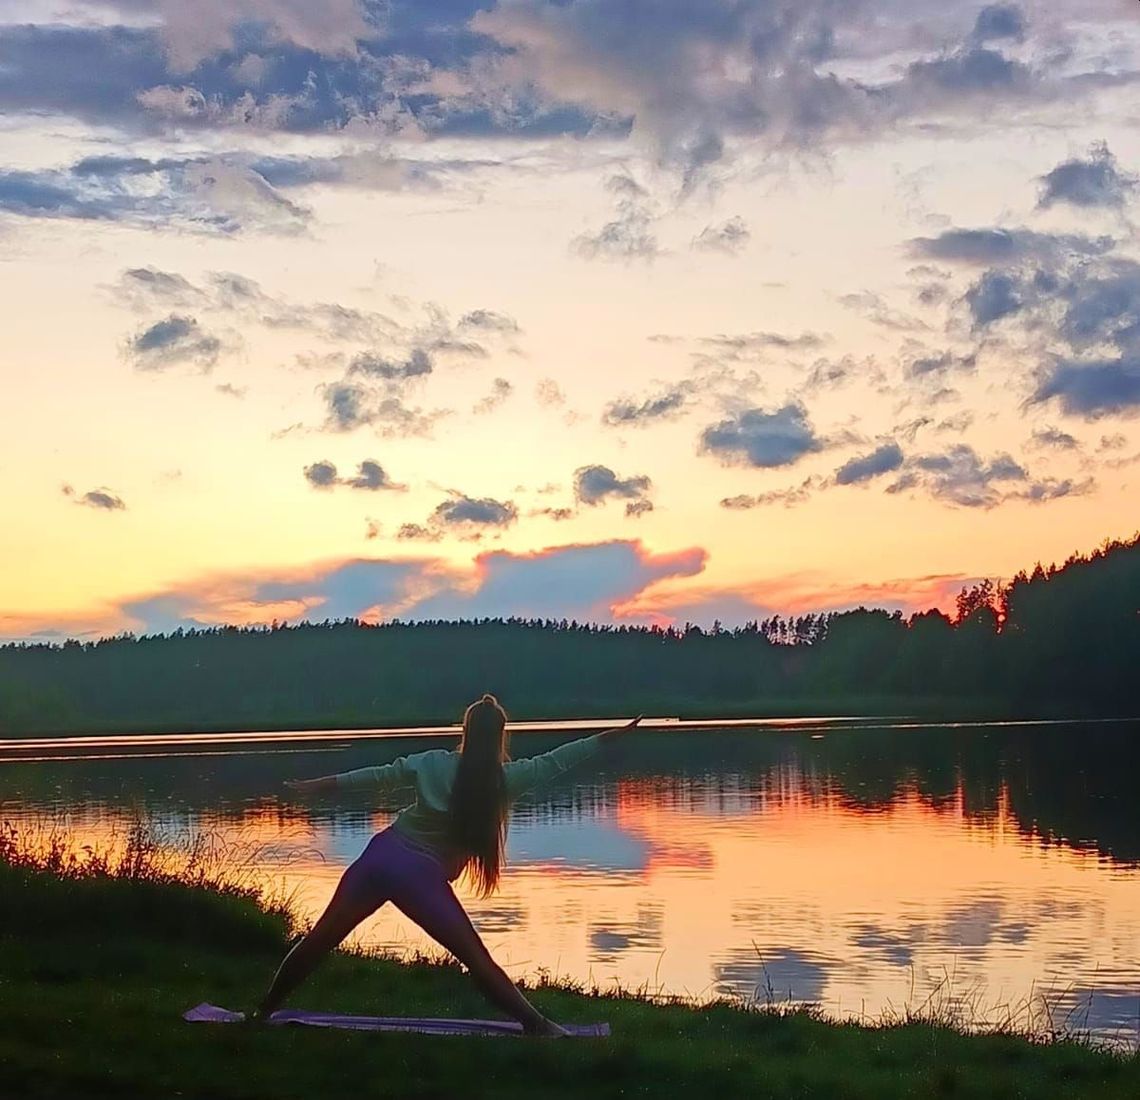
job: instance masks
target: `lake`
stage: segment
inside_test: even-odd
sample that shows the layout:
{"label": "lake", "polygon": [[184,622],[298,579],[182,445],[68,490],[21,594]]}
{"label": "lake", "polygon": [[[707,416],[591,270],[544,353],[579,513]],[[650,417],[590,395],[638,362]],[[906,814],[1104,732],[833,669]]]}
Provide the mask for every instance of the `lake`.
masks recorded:
{"label": "lake", "polygon": [[[1140,722],[932,724],[902,719],[806,719],[794,722],[673,724],[635,734],[513,810],[506,872],[499,894],[484,902],[460,893],[495,957],[516,979],[545,972],[607,989],[617,985],[664,993],[817,1002],[829,1015],[878,1017],[929,1003],[960,1011],[965,1019],[1066,1023],[1134,1044],[1140,1031],[1140,805]],[[341,732],[0,742],[0,817],[25,829],[52,820],[80,842],[113,847],[141,815],[173,837],[202,831],[313,915],[326,903],[341,871],[402,804],[366,795],[305,801],[283,793],[282,781],[388,761],[406,752],[455,744],[452,736],[426,730],[384,735]],[[359,942],[402,954],[431,946],[419,931],[388,905],[358,930]],[[517,758],[546,750],[578,732],[572,722],[543,730],[515,729],[512,751]]]}

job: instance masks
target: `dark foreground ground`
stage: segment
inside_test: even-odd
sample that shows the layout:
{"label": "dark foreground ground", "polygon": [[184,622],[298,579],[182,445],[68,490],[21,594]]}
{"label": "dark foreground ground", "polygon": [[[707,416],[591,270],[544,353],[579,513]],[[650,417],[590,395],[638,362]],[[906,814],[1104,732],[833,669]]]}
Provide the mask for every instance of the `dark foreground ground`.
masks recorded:
{"label": "dark foreground ground", "polygon": [[[807,1014],[658,1004],[634,997],[597,996],[551,986],[535,989],[533,999],[557,1020],[611,1023],[611,1039],[566,1041],[424,1037],[281,1028],[185,1024],[179,1013],[202,1000],[240,1009],[256,998],[287,944],[289,923],[284,911],[267,912],[246,892],[185,884],[143,867],[86,870],[22,861],[10,852],[0,860],[0,1097],[199,1097],[220,1098],[399,1097],[808,1097],[883,1100],[899,1097],[1140,1098],[1140,1059],[1111,1054],[1077,1041],[1041,1043],[1010,1035],[969,1036],[928,1022],[881,1028],[826,1023]],[[300,1007],[392,1015],[486,1016],[488,1011],[457,967],[388,961],[340,953],[295,998]]]}

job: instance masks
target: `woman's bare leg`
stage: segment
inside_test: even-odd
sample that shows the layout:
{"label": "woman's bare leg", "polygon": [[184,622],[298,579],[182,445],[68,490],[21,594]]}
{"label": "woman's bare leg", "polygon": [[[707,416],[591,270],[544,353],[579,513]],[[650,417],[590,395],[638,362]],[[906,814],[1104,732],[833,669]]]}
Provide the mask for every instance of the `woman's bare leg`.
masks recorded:
{"label": "woman's bare leg", "polygon": [[520,1022],[527,1033],[554,1036],[565,1035],[563,1029],[548,1019],[532,1005],[492,957],[449,884],[444,881],[427,893],[416,892],[416,897],[402,896],[392,899],[394,904],[466,967],[483,996],[502,1011]]}
{"label": "woman's bare leg", "polygon": [[385,898],[370,896],[370,892],[360,889],[350,876],[351,867],[345,873],[325,910],[309,932],[289,952],[280,965],[269,989],[259,1005],[256,1014],[260,1017],[267,1017],[279,1008],[287,998],[312,972],[327,955],[338,946],[353,929],[384,903]]}

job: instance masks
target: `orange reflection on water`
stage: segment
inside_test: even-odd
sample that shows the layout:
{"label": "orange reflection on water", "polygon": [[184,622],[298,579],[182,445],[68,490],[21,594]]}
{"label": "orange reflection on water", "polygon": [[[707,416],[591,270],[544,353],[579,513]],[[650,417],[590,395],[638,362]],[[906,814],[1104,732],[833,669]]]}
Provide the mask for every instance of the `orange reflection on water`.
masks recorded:
{"label": "orange reflection on water", "polygon": [[[948,972],[957,991],[976,995],[983,1007],[1022,1001],[1035,989],[1095,993],[1092,1021],[1107,1027],[1135,1020],[1140,1004],[1140,874],[1094,853],[1046,841],[1014,819],[1005,788],[986,815],[969,814],[963,786],[938,804],[910,789],[872,810],[853,801],[820,776],[777,766],[762,781],[631,779],[580,791],[572,805],[518,806],[510,830],[510,865],[496,897],[481,901],[459,890],[494,954],[516,978],[545,970],[605,987],[611,984],[705,997],[725,993],[749,996],[768,987],[776,996],[817,1001],[835,1015],[863,1011],[873,1016],[890,1005],[918,1004]],[[311,918],[324,907],[343,869],[392,815],[378,812],[326,817],[270,801],[233,813],[201,812],[192,823],[250,861]],[[425,936],[389,905],[358,929],[358,942],[397,951],[432,947]],[[112,810],[73,814],[69,825],[84,843],[115,845],[126,833],[126,815]]]}

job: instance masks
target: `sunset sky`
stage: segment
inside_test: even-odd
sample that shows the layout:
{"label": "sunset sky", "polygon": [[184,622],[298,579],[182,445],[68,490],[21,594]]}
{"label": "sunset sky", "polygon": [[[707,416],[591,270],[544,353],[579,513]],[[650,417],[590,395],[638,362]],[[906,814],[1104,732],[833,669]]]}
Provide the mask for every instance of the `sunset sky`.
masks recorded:
{"label": "sunset sky", "polygon": [[0,483],[8,514],[0,538],[0,639],[42,639],[277,619],[548,616],[623,622],[740,622],[770,614],[872,604],[905,609],[951,604],[962,583],[1065,557],[1140,526],[1140,6],[1133,0],[1055,0],[1017,5],[890,0],[322,0],[0,0],[0,287],[4,391]]}

